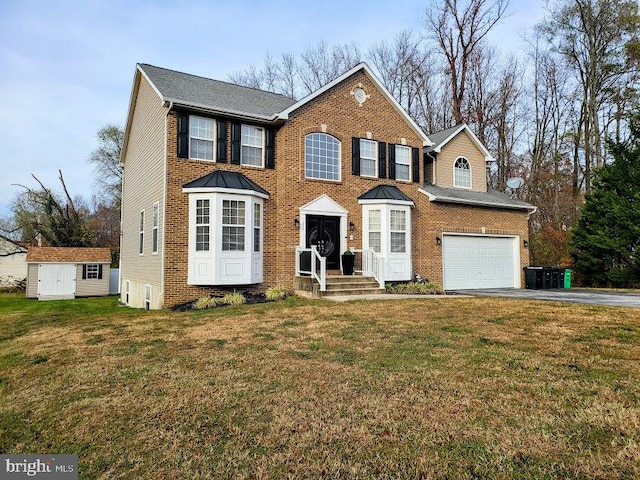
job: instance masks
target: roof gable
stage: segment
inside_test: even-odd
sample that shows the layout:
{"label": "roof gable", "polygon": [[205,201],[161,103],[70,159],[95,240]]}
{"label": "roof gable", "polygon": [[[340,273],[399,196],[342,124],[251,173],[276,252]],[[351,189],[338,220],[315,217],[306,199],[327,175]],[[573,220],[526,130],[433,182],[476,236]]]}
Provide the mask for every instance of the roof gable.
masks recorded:
{"label": "roof gable", "polygon": [[431,140],[407,113],[372,71],[366,63],[362,62],[352,68],[332,81],[297,102],[294,103],[279,113],[278,118],[287,120],[292,112],[307,104],[325,92],[349,78],[359,71],[363,71],[367,76],[376,86],[410,126],[423,141],[423,145],[431,145]]}
{"label": "roof gable", "polygon": [[431,152],[440,153],[443,147],[450,143],[453,139],[463,132],[467,134],[472,141],[485,157],[485,162],[490,162],[495,161],[491,154],[472,131],[466,123],[463,123],[447,129],[430,134],[429,137],[433,144],[429,147],[425,148],[425,152],[429,153]]}
{"label": "roof gable", "polygon": [[29,247],[27,254],[27,262],[54,263],[111,263],[111,253],[109,248],[81,247]]}

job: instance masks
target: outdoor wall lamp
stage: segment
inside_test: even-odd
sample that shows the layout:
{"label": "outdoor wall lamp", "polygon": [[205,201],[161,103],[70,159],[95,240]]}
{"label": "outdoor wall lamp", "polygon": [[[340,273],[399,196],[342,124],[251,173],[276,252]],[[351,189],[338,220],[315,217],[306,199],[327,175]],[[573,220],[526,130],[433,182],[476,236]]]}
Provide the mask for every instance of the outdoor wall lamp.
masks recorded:
{"label": "outdoor wall lamp", "polygon": [[349,224],[349,228],[352,233],[355,229],[355,225],[354,222],[350,222]]}
{"label": "outdoor wall lamp", "polygon": [[528,248],[529,244],[528,240],[523,240],[523,244],[524,248]]}
{"label": "outdoor wall lamp", "polygon": [[300,227],[300,222],[298,218],[295,218],[294,221],[294,227],[297,229],[301,228]]}
{"label": "outdoor wall lamp", "polygon": [[437,236],[436,239],[436,244],[437,246],[441,246],[442,245],[442,241],[440,237]]}

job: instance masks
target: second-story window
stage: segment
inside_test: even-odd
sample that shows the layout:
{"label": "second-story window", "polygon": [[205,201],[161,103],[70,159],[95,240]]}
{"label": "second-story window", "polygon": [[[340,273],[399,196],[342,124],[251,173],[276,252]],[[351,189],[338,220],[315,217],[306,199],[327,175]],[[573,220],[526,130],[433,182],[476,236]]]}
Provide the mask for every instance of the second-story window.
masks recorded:
{"label": "second-story window", "polygon": [[257,166],[264,167],[264,128],[243,124],[241,128],[241,142],[242,146],[241,151],[241,164],[245,165]]}
{"label": "second-story window", "polygon": [[366,139],[360,139],[360,176],[377,177],[377,152],[378,142]]}
{"label": "second-story window", "polygon": [[411,151],[410,147],[401,145],[395,145],[396,150],[395,155],[396,155],[395,164],[395,178],[398,180],[411,181]]}
{"label": "second-story window", "polygon": [[467,188],[471,188],[471,176],[470,165],[467,159],[463,157],[456,158],[454,165],[454,186],[457,187]]}
{"label": "second-story window", "polygon": [[339,181],[341,178],[340,174],[341,166],[341,145],[339,140],[332,136],[324,133],[312,133],[305,136],[305,177],[310,178]]}
{"label": "second-story window", "polygon": [[191,115],[189,118],[189,158],[196,159],[213,161],[214,157],[214,127],[215,123],[213,119]]}

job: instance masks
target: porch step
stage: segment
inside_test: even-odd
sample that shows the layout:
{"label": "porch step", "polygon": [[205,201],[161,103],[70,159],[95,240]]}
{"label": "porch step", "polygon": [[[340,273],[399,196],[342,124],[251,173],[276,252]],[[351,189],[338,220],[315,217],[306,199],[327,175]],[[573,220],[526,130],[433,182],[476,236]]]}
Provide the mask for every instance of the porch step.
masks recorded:
{"label": "porch step", "polygon": [[386,291],[379,287],[378,282],[374,278],[355,275],[350,275],[346,276],[340,275],[328,275],[326,279],[326,291],[321,293],[322,296],[340,296],[351,295],[374,294],[380,294]]}

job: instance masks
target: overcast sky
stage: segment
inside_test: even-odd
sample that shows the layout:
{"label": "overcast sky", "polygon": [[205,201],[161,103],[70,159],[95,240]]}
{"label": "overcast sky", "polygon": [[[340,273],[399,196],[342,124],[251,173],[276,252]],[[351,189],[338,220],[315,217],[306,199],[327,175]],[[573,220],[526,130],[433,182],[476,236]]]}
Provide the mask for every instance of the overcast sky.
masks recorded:
{"label": "overcast sky", "polygon": [[[58,169],[62,170],[71,194],[90,197],[93,191],[92,167],[85,160],[97,145],[96,132],[109,122],[124,126],[136,63],[146,63],[226,81],[228,75],[251,64],[261,65],[266,52],[277,58],[284,51],[298,52],[323,40],[330,44],[356,42],[363,51],[378,40],[391,40],[396,33],[407,28],[423,31],[422,23],[426,0],[361,1],[341,0],[308,1],[304,0],[200,0],[102,0],[64,1],[0,0],[0,91],[3,96],[0,106],[0,215],[8,214],[11,201],[21,189],[11,184],[37,186],[30,174],[35,175],[49,187],[59,191]],[[511,0],[510,14],[493,34],[491,40],[501,49],[520,49],[522,33],[542,18],[544,0]]]}

